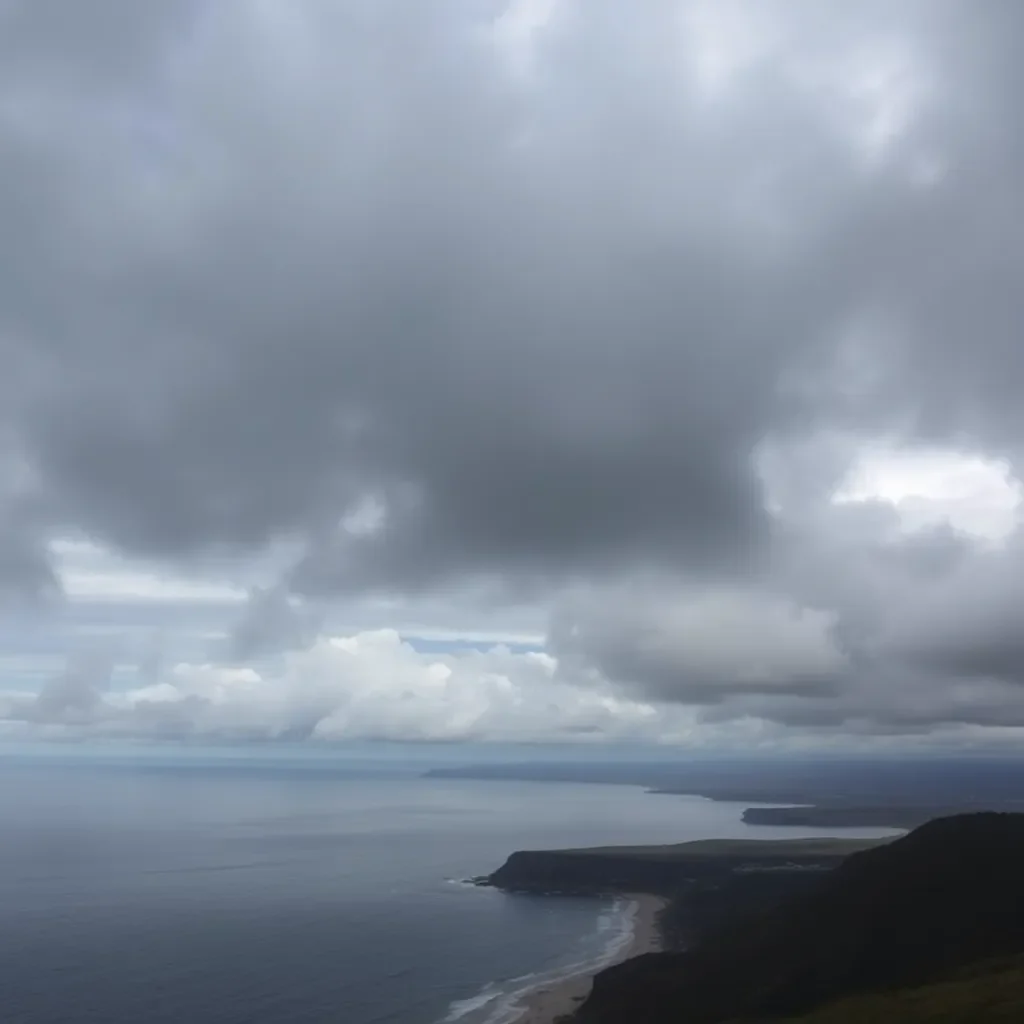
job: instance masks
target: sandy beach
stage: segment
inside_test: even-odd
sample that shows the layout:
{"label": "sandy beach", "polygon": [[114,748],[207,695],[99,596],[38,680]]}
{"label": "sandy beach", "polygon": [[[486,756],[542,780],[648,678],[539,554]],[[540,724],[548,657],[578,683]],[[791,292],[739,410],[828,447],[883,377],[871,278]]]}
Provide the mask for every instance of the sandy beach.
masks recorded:
{"label": "sandy beach", "polygon": [[[592,985],[592,974],[586,973],[567,978],[532,993],[524,1000],[523,1011],[515,1020],[515,1024],[551,1024],[565,1015],[572,1013],[589,993]],[[613,962],[619,962],[644,953],[656,951],[660,948],[660,937],[656,923],[657,916],[667,901],[660,897],[647,894],[633,894],[628,897],[637,903],[633,940]]]}

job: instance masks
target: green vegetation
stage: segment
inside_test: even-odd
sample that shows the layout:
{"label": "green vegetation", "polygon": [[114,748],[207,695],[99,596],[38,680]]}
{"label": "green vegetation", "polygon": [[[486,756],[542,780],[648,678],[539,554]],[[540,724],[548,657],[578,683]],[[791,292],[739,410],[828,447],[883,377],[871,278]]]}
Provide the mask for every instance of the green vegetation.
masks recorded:
{"label": "green vegetation", "polygon": [[891,838],[873,839],[808,838],[771,840],[719,839],[693,841],[679,844],[648,846],[599,847],[553,851],[551,853],[606,857],[624,857],[655,860],[676,860],[696,858],[771,860],[802,860],[821,857],[840,858],[890,842]]}
{"label": "green vegetation", "polygon": [[945,981],[921,987],[842,1000],[801,1017],[789,1019],[788,1024],[1012,1024],[1020,1024],[1024,1019],[1024,957],[1017,957],[982,965],[960,973]]}
{"label": "green vegetation", "polygon": [[[669,845],[614,847],[514,852],[502,866],[485,880],[489,884],[511,891],[574,893],[649,892],[673,898],[685,891],[691,898],[695,882],[732,885],[736,874],[804,874],[825,872],[853,854],[878,847],[890,840],[815,839],[787,840],[711,840]],[[791,883],[781,881],[772,888],[788,887]],[[803,883],[796,879],[791,884],[799,888]]]}
{"label": "green vegetation", "polygon": [[[743,821],[748,824],[781,827],[811,827],[830,828],[861,827],[911,829],[934,819],[960,813],[971,809],[964,801],[955,805],[875,805],[865,806],[840,804],[793,807],[749,807],[742,814]],[[1015,801],[1013,809],[1020,810]]]}

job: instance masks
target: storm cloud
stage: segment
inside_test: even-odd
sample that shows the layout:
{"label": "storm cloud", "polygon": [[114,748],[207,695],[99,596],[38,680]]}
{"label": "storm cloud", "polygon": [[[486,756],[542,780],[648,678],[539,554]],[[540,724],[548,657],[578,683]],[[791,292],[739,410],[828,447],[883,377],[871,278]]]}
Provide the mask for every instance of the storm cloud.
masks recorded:
{"label": "storm cloud", "polygon": [[[252,597],[213,627],[225,636],[180,671],[256,672],[259,658],[327,649],[330,617],[349,616],[349,637],[397,629],[395,608],[417,602],[423,619],[445,604],[451,634],[470,633],[473,616],[542,623],[553,688],[707,722],[754,719],[786,728],[927,729],[930,724],[1021,725],[1015,697],[1024,675],[1016,567],[1021,561],[1014,488],[1022,472],[1024,136],[1016,115],[1024,74],[1014,43],[1024,29],[1019,3],[637,0],[294,2],[171,0],[158,4],[0,0],[0,587],[18,595],[70,589],[58,545],[82,543],[162,578],[214,580]],[[908,484],[901,495],[850,490],[864,456],[938,460],[947,478],[970,459],[1004,490],[980,494],[969,471],[956,495]],[[326,736],[346,700],[336,695],[272,726]],[[189,731],[213,697],[181,688],[176,729]],[[405,700],[407,733],[441,719]],[[501,704],[482,667],[478,692]],[[79,711],[119,706],[116,691]],[[545,704],[530,683],[538,723]]]}

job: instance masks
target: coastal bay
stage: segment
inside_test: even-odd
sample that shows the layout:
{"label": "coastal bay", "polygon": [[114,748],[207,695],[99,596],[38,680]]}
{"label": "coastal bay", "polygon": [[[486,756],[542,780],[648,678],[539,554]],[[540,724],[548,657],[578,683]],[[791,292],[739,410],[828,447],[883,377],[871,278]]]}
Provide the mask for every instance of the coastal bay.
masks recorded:
{"label": "coastal bay", "polygon": [[556,898],[571,895],[616,896],[630,901],[628,927],[620,944],[612,946],[603,962],[541,982],[488,1019],[488,1024],[554,1024],[574,1013],[589,996],[597,973],[646,953],[679,948],[739,915],[774,904],[809,887],[822,872],[828,872],[852,853],[886,843],[886,839],[813,838],[794,840],[704,840],[667,845],[514,852],[498,870],[477,883],[509,891]]}
{"label": "coastal bay", "polygon": [[[541,987],[526,996],[516,1008],[518,1014],[510,1019],[509,1024],[553,1024],[576,1010],[590,993],[595,972],[588,970]],[[667,898],[645,893],[627,894],[636,907],[632,911],[632,936],[620,953],[606,963],[602,968],[645,954],[658,951],[662,945],[658,917],[668,904]]]}

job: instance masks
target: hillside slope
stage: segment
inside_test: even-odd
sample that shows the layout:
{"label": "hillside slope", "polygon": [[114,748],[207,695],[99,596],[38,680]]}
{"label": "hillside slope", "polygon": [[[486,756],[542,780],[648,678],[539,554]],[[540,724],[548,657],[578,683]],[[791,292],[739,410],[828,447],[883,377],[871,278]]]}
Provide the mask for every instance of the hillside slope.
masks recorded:
{"label": "hillside slope", "polygon": [[936,820],[895,842],[851,856],[806,894],[739,928],[714,936],[687,953],[654,954],[623,963],[598,975],[591,995],[577,1016],[584,1024],[676,1023],[707,1024],[742,1019],[793,1017],[848,995],[926,984],[968,965],[991,958],[1024,952],[1024,815],[981,813]]}
{"label": "hillside slope", "polygon": [[1024,956],[984,964],[933,984],[890,992],[855,997],[838,1001],[798,1018],[790,1018],[785,1024],[1020,1024],[1024,1019]]}

